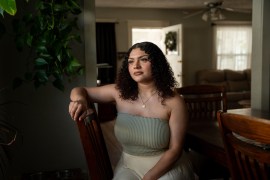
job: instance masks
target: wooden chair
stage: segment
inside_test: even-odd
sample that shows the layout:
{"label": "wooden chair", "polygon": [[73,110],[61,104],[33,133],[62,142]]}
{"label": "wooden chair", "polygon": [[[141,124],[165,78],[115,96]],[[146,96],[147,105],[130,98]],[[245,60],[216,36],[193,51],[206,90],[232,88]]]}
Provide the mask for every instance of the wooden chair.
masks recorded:
{"label": "wooden chair", "polygon": [[[187,108],[189,115],[189,123],[196,122],[202,122],[208,120],[217,122],[216,117],[217,111],[221,110],[225,112],[227,111],[227,105],[226,90],[224,86],[208,85],[192,85],[188,86],[181,87],[176,89],[179,94],[184,98]],[[188,153],[192,163],[194,171],[199,177],[199,179],[214,179],[219,178],[228,179],[230,175],[228,169],[220,165],[216,162],[209,158],[196,152],[189,148],[189,143],[194,143],[186,141],[185,145],[185,149]]]}
{"label": "wooden chair", "polygon": [[94,113],[83,121],[77,122],[78,127],[80,135],[80,137],[83,147],[88,167],[89,175],[91,179],[96,180],[111,180],[113,176],[113,172],[108,152],[106,146],[102,131],[98,117],[96,111],[94,104],[90,104],[90,108],[91,107],[95,110]]}
{"label": "wooden chair", "polygon": [[227,105],[226,90],[224,86],[208,85],[189,85],[191,86],[186,86],[178,88],[177,87],[177,92],[184,97],[185,103],[186,103],[189,114],[189,118],[192,120],[211,119],[216,119],[216,115],[217,111],[221,110],[225,112],[227,111]]}
{"label": "wooden chair", "polygon": [[234,180],[269,180],[270,178],[270,120],[262,119],[243,115],[220,112],[218,112],[218,119],[219,125],[223,139],[226,153],[232,178]]}

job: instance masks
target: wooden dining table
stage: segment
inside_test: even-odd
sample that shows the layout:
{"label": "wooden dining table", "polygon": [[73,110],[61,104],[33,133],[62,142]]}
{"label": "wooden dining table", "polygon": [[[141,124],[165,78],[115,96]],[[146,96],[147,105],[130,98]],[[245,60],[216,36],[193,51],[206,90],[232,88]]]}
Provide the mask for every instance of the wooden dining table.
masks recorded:
{"label": "wooden dining table", "polygon": [[[200,121],[191,119],[187,130],[185,143],[185,147],[192,150],[204,155],[210,158],[225,167],[228,167],[227,164],[226,156],[220,131],[219,130],[218,123],[217,119],[206,120],[202,119]],[[229,110],[226,112],[245,115],[268,119],[270,120],[270,112],[266,112],[259,110],[248,108],[244,108],[240,109],[235,109]]]}

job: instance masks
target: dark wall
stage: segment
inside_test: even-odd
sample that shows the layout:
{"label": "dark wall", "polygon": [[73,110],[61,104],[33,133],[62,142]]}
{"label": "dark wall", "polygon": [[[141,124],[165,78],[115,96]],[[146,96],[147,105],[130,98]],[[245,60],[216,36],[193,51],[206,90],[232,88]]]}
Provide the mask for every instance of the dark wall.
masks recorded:
{"label": "dark wall", "polygon": [[[86,171],[86,164],[76,125],[71,119],[68,113],[69,95],[71,89],[76,86],[85,86],[85,77],[83,76],[76,79],[71,83],[65,80],[65,91],[61,92],[50,84],[43,86],[38,89],[34,88],[33,84],[25,84],[14,90],[11,88],[14,77],[23,75],[26,69],[27,57],[26,51],[20,53],[16,50],[11,27],[12,20],[20,16],[28,9],[24,7],[24,1],[18,1],[18,11],[15,17],[7,15],[4,18],[0,17],[1,21],[4,22],[7,32],[0,40],[0,88],[6,88],[8,92],[5,98],[15,101],[7,106],[11,124],[18,129],[18,137],[16,142],[11,147],[11,155],[12,159],[9,172],[13,176],[19,177],[25,173],[75,168],[80,168]],[[83,41],[82,45],[77,43],[73,45],[73,51],[82,64],[85,65],[84,56],[84,40],[82,31],[81,33]]]}

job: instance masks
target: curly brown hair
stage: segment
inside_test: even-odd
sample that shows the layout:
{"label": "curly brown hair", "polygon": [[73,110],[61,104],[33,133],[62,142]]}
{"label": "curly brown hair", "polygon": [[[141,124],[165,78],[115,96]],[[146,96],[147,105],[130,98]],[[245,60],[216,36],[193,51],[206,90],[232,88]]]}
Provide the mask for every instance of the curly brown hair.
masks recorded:
{"label": "curly brown hair", "polygon": [[120,93],[120,98],[127,100],[134,100],[138,99],[138,87],[137,82],[134,81],[131,76],[128,69],[128,59],[130,54],[132,50],[138,48],[140,49],[149,55],[149,59],[151,63],[152,74],[158,93],[159,97],[163,100],[168,97],[174,97],[174,88],[176,87],[177,83],[174,77],[173,72],[164,54],[158,46],[153,43],[149,42],[141,42],[133,45],[128,51],[122,64],[122,66],[116,80],[116,87]]}

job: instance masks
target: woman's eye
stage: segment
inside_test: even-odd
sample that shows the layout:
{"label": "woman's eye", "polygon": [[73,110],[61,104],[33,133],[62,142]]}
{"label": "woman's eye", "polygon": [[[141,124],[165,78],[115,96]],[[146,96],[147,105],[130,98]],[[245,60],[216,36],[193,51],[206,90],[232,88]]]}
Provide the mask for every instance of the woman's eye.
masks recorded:
{"label": "woman's eye", "polygon": [[129,59],[128,64],[132,64],[133,62],[134,61],[130,60]]}
{"label": "woman's eye", "polygon": [[147,58],[141,58],[140,60],[145,62],[146,61],[150,60]]}

